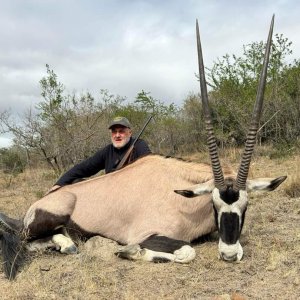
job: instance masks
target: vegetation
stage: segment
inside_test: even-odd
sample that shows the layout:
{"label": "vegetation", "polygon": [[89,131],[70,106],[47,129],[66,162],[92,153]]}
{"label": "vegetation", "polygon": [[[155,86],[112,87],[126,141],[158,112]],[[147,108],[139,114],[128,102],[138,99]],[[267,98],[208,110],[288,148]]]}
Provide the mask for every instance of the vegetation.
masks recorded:
{"label": "vegetation", "polygon": [[[205,149],[206,141],[202,118],[202,106],[198,94],[190,94],[180,107],[153,98],[149,92],[141,91],[131,103],[121,96],[112,95],[106,90],[101,90],[97,97],[87,93],[79,95],[66,93],[64,85],[59,81],[55,72],[46,64],[46,75],[40,82],[42,99],[34,111],[29,111],[24,115],[21,125],[13,122],[8,112],[1,112],[0,117],[1,132],[10,131],[14,136],[14,150],[6,149],[0,153],[3,162],[8,152],[18,150],[26,154],[26,163],[35,164],[44,160],[57,174],[90,155],[109,142],[107,127],[111,119],[118,114],[128,117],[133,125],[133,129],[136,133],[150,114],[154,115],[154,122],[149,125],[143,136],[154,152],[170,155],[184,155]],[[255,42],[243,47],[243,53],[240,57],[227,54],[217,60],[208,72],[209,95],[217,140],[221,149],[243,146],[256,94],[256,90],[261,69],[264,46],[264,42]],[[262,117],[257,142],[261,144],[272,145],[274,149],[272,155],[277,156],[293,153],[299,144],[300,120],[300,59],[287,64],[286,59],[291,53],[291,42],[281,35],[275,35],[272,47],[265,97],[264,111]]]}
{"label": "vegetation", "polygon": [[24,168],[26,164],[26,160],[24,154],[21,149],[15,148],[17,147],[13,147],[10,149],[4,148],[0,149],[0,167],[5,173],[9,173],[16,174],[23,172]]}

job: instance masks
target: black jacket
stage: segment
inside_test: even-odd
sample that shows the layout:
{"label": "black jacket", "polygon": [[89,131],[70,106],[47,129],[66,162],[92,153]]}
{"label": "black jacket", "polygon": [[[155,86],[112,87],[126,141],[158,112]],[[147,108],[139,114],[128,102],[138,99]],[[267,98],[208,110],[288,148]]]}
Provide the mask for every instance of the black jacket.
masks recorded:
{"label": "black jacket", "polygon": [[[135,139],[131,137],[129,142],[122,148],[118,149],[111,144],[110,144],[98,151],[91,157],[74,166],[73,168],[68,171],[61,177],[59,179],[55,184],[62,186],[73,183],[75,179],[76,180],[91,176],[104,169],[106,173],[113,172],[126,153],[128,149]],[[146,142],[140,139],[135,143],[135,144],[130,160],[131,161],[135,160],[140,157],[149,154],[151,152]]]}

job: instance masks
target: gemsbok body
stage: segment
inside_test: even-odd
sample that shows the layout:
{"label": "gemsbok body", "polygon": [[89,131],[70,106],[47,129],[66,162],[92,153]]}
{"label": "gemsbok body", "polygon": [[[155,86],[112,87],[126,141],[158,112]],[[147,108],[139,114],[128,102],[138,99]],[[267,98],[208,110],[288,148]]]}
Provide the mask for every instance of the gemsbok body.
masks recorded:
{"label": "gemsbok body", "polygon": [[243,225],[248,202],[248,192],[255,190],[273,190],[285,180],[286,176],[275,178],[247,179],[261,112],[274,20],[273,16],[267,43],[263,67],[251,124],[240,166],[237,174],[229,168],[222,170],[218,156],[216,142],[213,132],[212,123],[209,109],[198,23],[196,27],[201,95],[208,138],[208,146],[211,159],[211,165],[184,161],[179,159],[162,157],[158,155],[148,155],[136,161],[119,171],[81,182],[63,187],[47,195],[35,203],[29,208],[22,221],[14,220],[0,213],[0,237],[2,244],[3,265],[6,276],[10,279],[14,278],[23,261],[25,251],[49,247],[53,247],[64,253],[77,253],[76,238],[87,238],[98,235],[112,239],[125,246],[116,253],[122,258],[151,261],[188,263],[195,258],[195,250],[190,246],[190,242],[217,229],[219,233],[219,257],[226,261],[240,261],[243,255],[243,250],[239,240]]}

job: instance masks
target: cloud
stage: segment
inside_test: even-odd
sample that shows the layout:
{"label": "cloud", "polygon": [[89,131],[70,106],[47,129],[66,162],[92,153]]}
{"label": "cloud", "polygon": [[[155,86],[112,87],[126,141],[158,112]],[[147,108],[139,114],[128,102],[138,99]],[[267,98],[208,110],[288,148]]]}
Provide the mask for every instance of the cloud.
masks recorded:
{"label": "cloud", "polygon": [[206,66],[211,66],[216,59],[227,53],[242,54],[242,45],[266,39],[271,16],[275,12],[275,33],[282,33],[293,42],[294,55],[291,59],[300,57],[300,44],[298,14],[300,6],[298,1],[269,0],[265,1],[212,1],[188,0],[183,2],[178,0],[151,1],[127,0],[95,1],[47,0],[43,1],[33,0],[23,1],[19,0],[5,1],[1,0],[0,19],[0,111],[10,108],[12,113],[19,114],[34,106],[40,99],[39,80],[46,75],[45,64],[49,64],[70,93],[74,91],[88,91],[95,93],[107,88],[112,94],[126,96],[129,100],[134,98],[140,90],[150,91],[153,97],[168,103],[173,102],[180,104],[190,91],[198,92],[199,86],[194,75],[197,71],[195,32],[195,19],[199,20],[205,62]]}

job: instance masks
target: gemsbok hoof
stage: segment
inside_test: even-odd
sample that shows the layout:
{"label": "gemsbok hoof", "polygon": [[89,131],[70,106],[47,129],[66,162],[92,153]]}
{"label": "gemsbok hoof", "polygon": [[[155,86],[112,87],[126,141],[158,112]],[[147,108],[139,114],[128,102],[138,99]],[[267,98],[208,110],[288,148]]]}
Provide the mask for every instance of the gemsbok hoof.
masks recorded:
{"label": "gemsbok hoof", "polygon": [[188,263],[193,260],[196,256],[196,252],[195,251],[192,247],[188,245],[184,245],[179,249],[175,251],[174,252],[175,257],[174,262],[183,263]]}
{"label": "gemsbok hoof", "polygon": [[75,245],[71,245],[71,246],[63,248],[60,249],[60,252],[64,254],[76,254],[78,253],[78,249]]}

